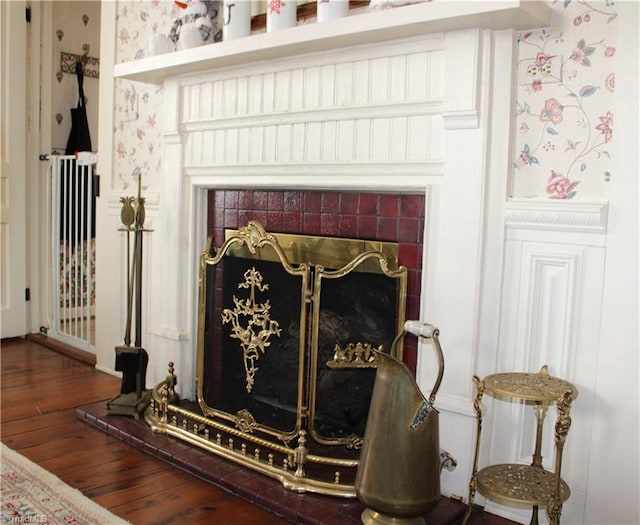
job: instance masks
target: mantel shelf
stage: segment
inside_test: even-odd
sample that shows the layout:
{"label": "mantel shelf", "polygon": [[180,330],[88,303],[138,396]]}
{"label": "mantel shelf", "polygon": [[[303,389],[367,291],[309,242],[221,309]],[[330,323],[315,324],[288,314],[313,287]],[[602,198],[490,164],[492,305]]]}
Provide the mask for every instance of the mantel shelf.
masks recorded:
{"label": "mantel shelf", "polygon": [[550,8],[544,1],[518,0],[436,0],[429,2],[404,6],[400,8],[356,14],[330,22],[305,24],[292,28],[275,32],[254,34],[241,39],[217,43],[114,65],[114,77],[154,84],[162,84],[169,77],[198,73],[219,68],[239,65],[257,61],[277,59],[315,51],[321,51],[431,33],[477,28],[498,30],[509,29],[519,30],[540,28],[549,26]]}

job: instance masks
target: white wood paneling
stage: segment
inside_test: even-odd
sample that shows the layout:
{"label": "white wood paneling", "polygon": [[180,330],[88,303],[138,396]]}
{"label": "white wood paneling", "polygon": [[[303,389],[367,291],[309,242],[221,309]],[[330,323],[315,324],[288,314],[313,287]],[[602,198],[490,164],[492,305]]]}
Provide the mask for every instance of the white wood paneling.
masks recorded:
{"label": "white wood paneling", "polygon": [[[551,374],[574,383],[580,392],[572,411],[573,421],[565,450],[563,477],[571,487],[572,495],[563,510],[563,520],[572,523],[582,523],[588,478],[587,465],[580,457],[593,420],[594,398],[605,257],[606,206],[597,204],[576,206],[564,203],[528,203],[510,202],[505,217],[507,231],[504,270],[504,281],[496,371],[538,371],[542,365],[548,365]],[[522,405],[487,401],[488,432],[482,436],[490,445],[483,463],[512,462],[530,463],[536,430],[533,410]],[[552,407],[547,416],[542,449],[545,467],[552,468],[554,456],[553,428],[556,412]],[[529,510],[519,512],[487,502],[488,508],[521,520],[527,519]]]}
{"label": "white wood paneling", "polygon": [[435,38],[412,39],[390,45],[366,46],[336,59],[321,53],[302,61],[298,58],[280,62],[273,68],[249,72],[245,69],[224,70],[184,81],[181,94],[186,167],[191,168],[208,166],[229,168],[263,164],[313,164],[334,171],[337,164],[383,165],[390,171],[403,171],[403,163],[438,163],[444,156],[442,145],[443,41]]}

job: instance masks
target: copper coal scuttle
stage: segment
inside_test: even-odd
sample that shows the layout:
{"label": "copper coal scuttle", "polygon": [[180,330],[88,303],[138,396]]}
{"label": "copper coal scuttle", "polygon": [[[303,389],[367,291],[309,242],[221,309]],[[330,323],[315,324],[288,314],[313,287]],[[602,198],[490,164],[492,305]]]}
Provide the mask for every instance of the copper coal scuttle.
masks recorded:
{"label": "copper coal scuttle", "polygon": [[[441,467],[438,413],[434,406],[435,398],[443,376],[444,362],[436,327],[417,321],[407,321],[403,330],[393,342],[391,354],[380,353],[378,365],[355,485],[358,499],[367,507],[361,518],[364,525],[383,524],[424,524],[422,516],[438,504],[440,497],[440,475]],[[407,332],[433,341],[438,361],[438,374],[428,400],[424,397],[408,368],[395,357],[395,348]]]}

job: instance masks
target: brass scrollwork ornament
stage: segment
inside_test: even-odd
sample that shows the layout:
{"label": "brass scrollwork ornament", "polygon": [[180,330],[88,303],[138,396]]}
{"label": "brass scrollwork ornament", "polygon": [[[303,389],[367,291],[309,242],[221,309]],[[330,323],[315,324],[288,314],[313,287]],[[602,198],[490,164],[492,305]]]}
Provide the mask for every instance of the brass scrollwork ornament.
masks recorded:
{"label": "brass scrollwork ornament", "polygon": [[[327,367],[334,369],[374,368],[377,367],[378,361],[373,346],[369,343],[359,343],[349,343],[344,349],[338,344],[335,345],[333,358],[326,363]],[[381,344],[377,349],[380,353],[384,350]]]}
{"label": "brass scrollwork ornament", "polygon": [[[253,387],[257,370],[256,362],[271,344],[269,340],[272,335],[280,336],[281,330],[278,322],[270,318],[271,305],[268,299],[265,303],[256,303],[256,292],[263,292],[269,289],[269,285],[263,282],[263,275],[253,267],[244,272],[244,281],[238,284],[238,289],[249,289],[249,299],[240,299],[234,295],[233,300],[235,307],[231,309],[225,308],[222,313],[222,324],[232,323],[232,329],[231,338],[238,339],[243,352],[244,364],[246,376],[246,389],[249,394]],[[241,318],[249,318],[245,326],[241,325]]]}
{"label": "brass scrollwork ornament", "polygon": [[252,433],[258,425],[255,419],[251,413],[248,410],[244,409],[236,413],[236,418],[235,423],[236,427],[243,432]]}

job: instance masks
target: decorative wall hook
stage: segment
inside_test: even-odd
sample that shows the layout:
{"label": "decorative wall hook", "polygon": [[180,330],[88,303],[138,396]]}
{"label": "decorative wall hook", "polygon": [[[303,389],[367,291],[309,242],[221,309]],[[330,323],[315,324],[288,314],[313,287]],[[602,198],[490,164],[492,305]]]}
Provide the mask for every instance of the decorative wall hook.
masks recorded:
{"label": "decorative wall hook", "polygon": [[99,58],[89,56],[90,45],[85,43],[82,47],[83,51],[82,55],[64,52],[61,52],[61,72],[76,75],[76,64],[78,63],[82,64],[84,75],[91,78],[99,78]]}

